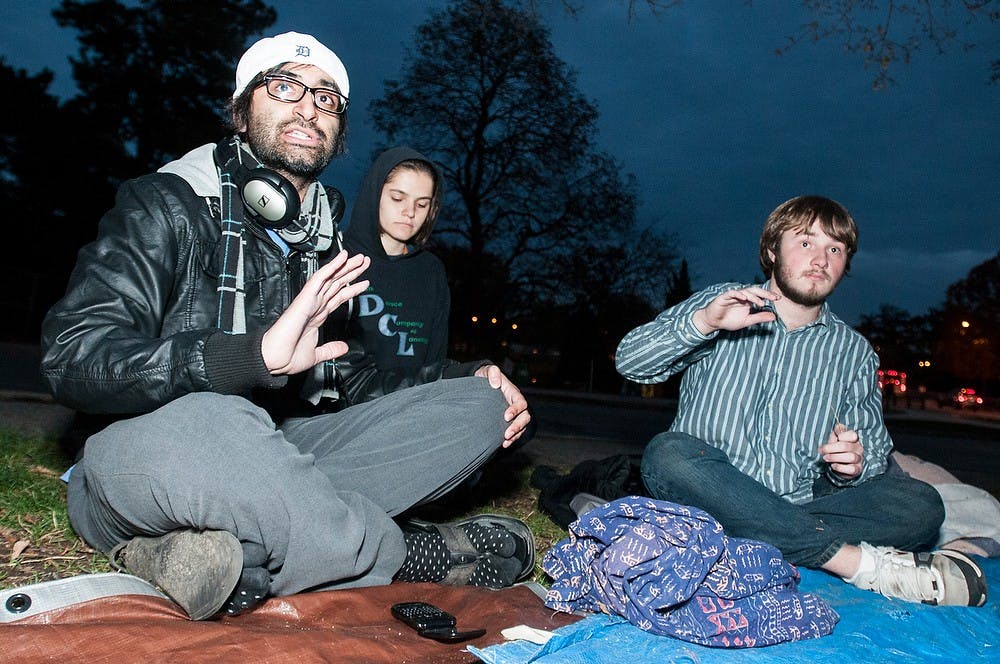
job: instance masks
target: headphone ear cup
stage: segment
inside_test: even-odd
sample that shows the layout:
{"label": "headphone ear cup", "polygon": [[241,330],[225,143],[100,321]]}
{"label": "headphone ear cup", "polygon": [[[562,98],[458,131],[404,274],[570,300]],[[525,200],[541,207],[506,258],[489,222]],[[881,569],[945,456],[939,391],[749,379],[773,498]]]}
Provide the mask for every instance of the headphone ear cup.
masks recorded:
{"label": "headphone ear cup", "polygon": [[240,186],[240,192],[244,205],[255,221],[265,227],[277,230],[286,227],[300,215],[300,203],[298,193],[290,182],[275,171],[261,167],[251,169]]}
{"label": "headphone ear cup", "polygon": [[332,186],[324,186],[330,209],[331,217],[336,227],[342,219],[345,211],[345,202],[342,193],[336,188]]}

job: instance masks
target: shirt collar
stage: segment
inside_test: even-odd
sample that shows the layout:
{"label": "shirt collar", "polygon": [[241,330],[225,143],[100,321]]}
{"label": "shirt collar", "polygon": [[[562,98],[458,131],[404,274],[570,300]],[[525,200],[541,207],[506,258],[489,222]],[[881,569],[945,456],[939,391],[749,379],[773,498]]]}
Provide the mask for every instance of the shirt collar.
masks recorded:
{"label": "shirt collar", "polygon": [[[798,329],[799,330],[805,330],[816,327],[819,332],[826,333],[832,323],[831,314],[828,303],[825,300],[821,307],[820,313],[814,321]],[[768,301],[759,309],[773,312],[776,318],[776,322],[781,322],[782,329],[787,329],[781,319],[772,301]],[[759,286],[769,290],[771,283],[769,279]]]}

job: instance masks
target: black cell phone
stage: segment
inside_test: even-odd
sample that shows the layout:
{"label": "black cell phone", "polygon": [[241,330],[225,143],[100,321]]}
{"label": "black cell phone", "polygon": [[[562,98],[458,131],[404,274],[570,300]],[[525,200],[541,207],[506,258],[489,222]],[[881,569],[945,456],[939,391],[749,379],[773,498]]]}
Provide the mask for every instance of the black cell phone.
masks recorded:
{"label": "black cell phone", "polygon": [[415,601],[395,604],[391,608],[391,612],[394,617],[415,629],[420,636],[448,643],[457,642],[477,638],[486,634],[486,629],[458,631],[456,627],[457,622],[454,616],[429,603]]}

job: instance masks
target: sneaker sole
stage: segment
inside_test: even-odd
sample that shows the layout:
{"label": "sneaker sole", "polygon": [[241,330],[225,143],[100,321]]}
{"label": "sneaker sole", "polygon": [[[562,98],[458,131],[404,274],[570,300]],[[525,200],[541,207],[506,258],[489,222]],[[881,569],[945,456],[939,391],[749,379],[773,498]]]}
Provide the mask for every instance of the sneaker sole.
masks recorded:
{"label": "sneaker sole", "polygon": [[965,578],[969,589],[969,599],[968,606],[980,607],[986,604],[988,592],[987,584],[984,574],[981,569],[971,558],[960,552],[949,549],[939,549],[932,553],[946,557],[955,562]]}

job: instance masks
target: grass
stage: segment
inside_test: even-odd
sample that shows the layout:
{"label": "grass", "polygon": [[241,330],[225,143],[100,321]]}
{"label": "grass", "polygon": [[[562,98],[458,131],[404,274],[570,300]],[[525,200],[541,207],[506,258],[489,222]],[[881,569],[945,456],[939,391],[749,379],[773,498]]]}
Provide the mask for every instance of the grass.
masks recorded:
{"label": "grass", "polygon": [[86,545],[71,529],[66,509],[65,486],[58,476],[69,464],[54,442],[0,430],[0,588],[7,588],[85,573],[110,571],[106,558]]}
{"label": "grass", "polygon": [[[87,573],[111,572],[106,556],[88,546],[72,531],[67,514],[65,485],[58,477],[70,463],[53,441],[0,430],[0,590]],[[474,513],[493,512],[518,517],[527,523],[535,535],[538,553],[534,580],[548,583],[540,564],[543,554],[567,533],[537,509],[538,490],[530,486],[531,466],[523,456],[515,454],[487,466],[480,480],[474,486],[454,492],[443,501],[418,509],[418,515],[429,520],[448,521]]]}

